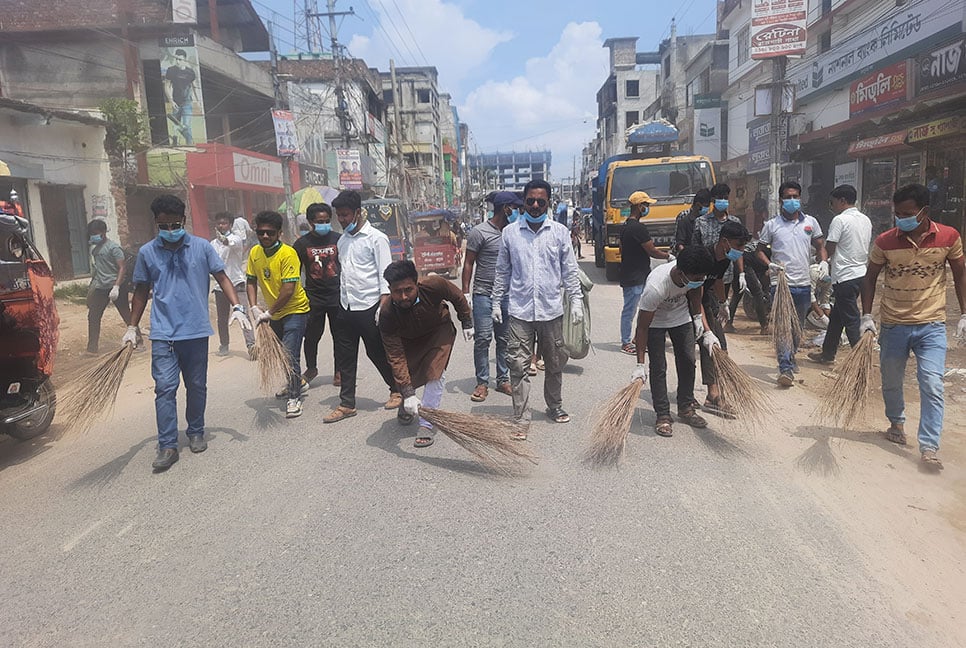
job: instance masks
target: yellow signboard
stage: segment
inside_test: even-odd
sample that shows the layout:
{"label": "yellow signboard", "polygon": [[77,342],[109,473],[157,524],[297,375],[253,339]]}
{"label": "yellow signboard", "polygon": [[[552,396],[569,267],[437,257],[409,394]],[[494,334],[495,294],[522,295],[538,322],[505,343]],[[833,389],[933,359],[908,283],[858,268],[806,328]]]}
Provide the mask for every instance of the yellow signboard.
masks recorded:
{"label": "yellow signboard", "polygon": [[966,132],[966,119],[956,116],[952,116],[946,118],[933,121],[915,127],[909,130],[907,142],[912,143]]}

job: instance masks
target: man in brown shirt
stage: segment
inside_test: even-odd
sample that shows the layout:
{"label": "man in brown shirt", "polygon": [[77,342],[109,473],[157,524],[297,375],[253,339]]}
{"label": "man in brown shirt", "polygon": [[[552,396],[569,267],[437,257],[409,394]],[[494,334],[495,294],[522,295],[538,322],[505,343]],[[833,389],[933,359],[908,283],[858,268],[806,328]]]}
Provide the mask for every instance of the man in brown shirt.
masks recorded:
{"label": "man in brown shirt", "polygon": [[[397,416],[401,424],[408,425],[413,421],[421,404],[431,408],[439,408],[445,384],[445,375],[456,334],[446,301],[452,303],[462,324],[464,340],[472,340],[474,331],[470,306],[462,293],[450,282],[438,276],[430,276],[418,281],[418,273],[412,261],[404,260],[391,263],[383,273],[389,286],[390,298],[382,303],[379,319],[379,329],[394,379],[404,399]],[[429,422],[420,418],[418,431],[414,444],[416,448],[427,447],[433,443],[434,430]],[[415,396],[415,388],[425,385],[422,402]]]}

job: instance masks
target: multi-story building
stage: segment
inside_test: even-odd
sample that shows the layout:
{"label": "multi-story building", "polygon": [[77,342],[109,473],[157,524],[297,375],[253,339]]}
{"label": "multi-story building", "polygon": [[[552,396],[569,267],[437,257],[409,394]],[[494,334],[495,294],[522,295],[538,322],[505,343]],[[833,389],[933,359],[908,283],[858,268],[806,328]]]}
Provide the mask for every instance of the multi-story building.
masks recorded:
{"label": "multi-story building", "polygon": [[728,86],[728,42],[724,40],[707,41],[685,64],[683,77],[684,99],[683,108],[679,111],[676,124],[679,130],[679,149],[706,156],[716,163],[726,159],[727,138],[721,122],[728,112],[722,105],[722,94]]}
{"label": "multi-story building", "polygon": [[549,181],[550,177],[551,151],[540,151],[487,153],[470,156],[470,164],[474,177],[482,178],[483,194],[496,190],[519,191],[531,180],[540,179]]}
{"label": "multi-story building", "polygon": [[[678,36],[675,22],[672,20],[669,37],[661,42],[657,54],[660,62],[657,95],[653,103],[645,107],[642,120],[662,118],[676,125],[685,109],[687,96],[686,90],[687,84],[686,68],[690,61],[710,43],[716,39],[716,35],[710,34]],[[647,55],[649,61],[652,55]]]}
{"label": "multi-story building", "polygon": [[459,151],[461,146],[458,113],[455,105],[453,105],[451,95],[447,93],[440,93],[440,129],[442,141],[443,160],[444,202],[445,206],[458,206],[461,199],[460,158]]}
{"label": "multi-story building", "polygon": [[597,93],[598,114],[597,121],[597,137],[600,141],[601,160],[624,151],[626,129],[642,121],[645,109],[654,102],[658,95],[660,71],[655,67],[661,63],[657,53],[636,52],[637,37],[608,38],[602,45],[609,49],[609,74]]}

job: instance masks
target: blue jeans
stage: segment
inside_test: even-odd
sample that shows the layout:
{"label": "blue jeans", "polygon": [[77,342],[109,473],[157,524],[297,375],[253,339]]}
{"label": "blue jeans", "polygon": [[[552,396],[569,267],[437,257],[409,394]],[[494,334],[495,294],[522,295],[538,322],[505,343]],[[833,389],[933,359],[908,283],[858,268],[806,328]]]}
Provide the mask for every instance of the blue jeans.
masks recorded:
{"label": "blue jeans", "polygon": [[632,340],[634,319],[639,309],[639,301],[644,289],[644,284],[636,286],[622,287],[623,295],[623,308],[621,314],[620,326],[621,344],[629,344]]}
{"label": "blue jeans", "polygon": [[270,326],[282,343],[289,355],[292,366],[288,384],[289,398],[300,398],[301,382],[300,357],[305,330],[308,320],[308,313],[293,313],[279,319],[270,321]]}
{"label": "blue jeans", "polygon": [[208,360],[208,337],[187,340],[175,341],[151,340],[152,362],[151,370],[155,385],[155,401],[159,449],[178,448],[178,425],[176,396],[179,385],[179,373],[185,379],[187,436],[204,435],[204,417],[206,405],[206,384]]}
{"label": "blue jeans", "polygon": [[940,322],[918,325],[904,325],[882,324],[879,336],[880,352],[880,367],[886,417],[893,423],[901,424],[905,422],[903,387],[904,372],[910,351],[915,355],[917,363],[917,376],[920,392],[920,419],[918,434],[920,451],[938,450],[944,415],[944,388],[943,381],[947,344],[945,324]]}
{"label": "blue jeans", "polygon": [[[791,286],[790,291],[799,320],[801,327],[804,328],[806,316],[811,304],[812,296],[811,286]],[[779,373],[794,372],[797,368],[797,364],[794,357],[800,342],[799,338],[793,341],[793,348],[781,351],[777,354]],[[771,288],[772,303],[774,304],[776,288],[773,284]],[[774,321],[771,326],[775,326]]]}
{"label": "blue jeans", "polygon": [[497,385],[509,382],[509,372],[507,362],[507,351],[509,326],[508,307],[508,297],[504,299],[501,305],[503,320],[502,324],[494,322],[492,318],[492,301],[490,295],[474,294],[472,298],[472,306],[474,326],[474,360],[477,384],[489,385],[489,347],[495,333],[496,341],[496,353]]}

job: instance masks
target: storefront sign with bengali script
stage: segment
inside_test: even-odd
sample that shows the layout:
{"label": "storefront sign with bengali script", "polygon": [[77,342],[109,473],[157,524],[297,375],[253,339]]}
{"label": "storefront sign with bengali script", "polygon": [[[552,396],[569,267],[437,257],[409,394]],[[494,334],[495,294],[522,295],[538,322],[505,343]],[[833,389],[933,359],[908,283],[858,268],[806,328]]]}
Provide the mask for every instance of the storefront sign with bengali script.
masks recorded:
{"label": "storefront sign with bengali script", "polygon": [[909,87],[906,61],[898,63],[876,71],[852,83],[850,89],[850,116],[855,117],[871,111],[880,109],[887,106],[899,103],[906,99]]}

